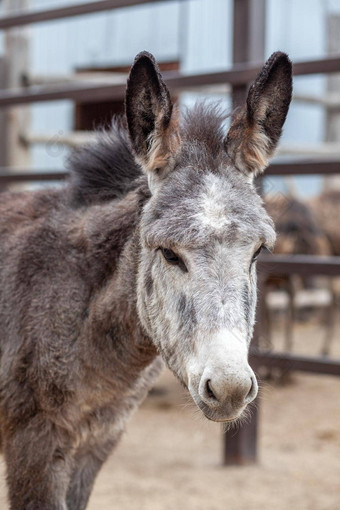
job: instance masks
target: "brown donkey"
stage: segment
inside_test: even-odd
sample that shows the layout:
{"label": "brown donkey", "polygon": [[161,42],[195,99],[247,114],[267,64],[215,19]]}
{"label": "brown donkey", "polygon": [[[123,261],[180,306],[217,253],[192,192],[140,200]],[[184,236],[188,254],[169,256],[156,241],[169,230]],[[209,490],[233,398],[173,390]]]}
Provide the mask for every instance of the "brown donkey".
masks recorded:
{"label": "brown donkey", "polygon": [[129,76],[126,98],[127,129],[122,122],[115,122],[111,132],[99,134],[97,143],[81,150],[71,158],[71,178],[65,189],[0,195],[0,321],[1,325],[0,420],[2,446],[6,461],[11,510],[80,510],[85,508],[98,470],[118,441],[128,419],[152,385],[163,360],[187,388],[198,407],[211,420],[225,422],[237,419],[257,394],[257,382],[246,358],[252,333],[256,299],[256,259],[263,246],[272,246],[275,238],[273,227],[253,184],[253,176],[263,171],[279,139],[291,98],[291,63],[284,53],[273,53],[250,89],[245,106],[237,112],[226,136],[223,127],[225,118],[216,106],[198,105],[179,119],[152,55],[145,52],[138,55]]}

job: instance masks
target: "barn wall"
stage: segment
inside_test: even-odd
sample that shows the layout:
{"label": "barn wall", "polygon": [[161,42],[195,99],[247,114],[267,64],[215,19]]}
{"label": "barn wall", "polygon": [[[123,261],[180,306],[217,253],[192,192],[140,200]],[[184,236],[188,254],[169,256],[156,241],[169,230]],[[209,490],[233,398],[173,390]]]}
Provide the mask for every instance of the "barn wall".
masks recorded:
{"label": "barn wall", "polygon": [[[183,2],[175,1],[122,9],[111,12],[35,25],[31,32],[31,72],[41,74],[64,74],[73,71],[76,67],[98,65],[115,65],[131,63],[137,52],[143,49],[151,51],[160,60],[180,60],[183,72],[196,72],[222,69],[231,66],[232,46],[232,0],[189,0]],[[299,60],[324,56],[327,50],[326,17],[329,12],[340,10],[339,2],[335,0],[267,0],[266,41],[266,52],[267,56],[273,51],[280,49],[289,53],[292,59]],[[32,106],[32,131],[51,133],[51,143],[46,147],[34,147],[32,151],[32,163],[34,167],[49,168],[61,168],[67,155],[67,150],[55,145],[57,137],[73,128],[73,104],[65,101]],[[318,143],[324,139],[324,113],[322,108],[299,103],[292,106],[284,134],[284,141],[291,143]],[[320,94],[326,89],[326,80],[323,76],[298,77],[295,82],[295,91],[300,92]],[[69,4],[70,0],[31,0],[32,10]],[[188,104],[195,99],[194,94],[186,94],[181,101]],[[229,101],[225,99],[225,106],[230,107]]]}

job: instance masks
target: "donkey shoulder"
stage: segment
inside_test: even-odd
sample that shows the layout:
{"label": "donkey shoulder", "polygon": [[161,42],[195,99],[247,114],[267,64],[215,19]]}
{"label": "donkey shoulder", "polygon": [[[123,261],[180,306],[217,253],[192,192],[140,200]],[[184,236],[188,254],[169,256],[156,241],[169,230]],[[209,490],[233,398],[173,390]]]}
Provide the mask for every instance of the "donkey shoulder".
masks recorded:
{"label": "donkey shoulder", "polygon": [[52,210],[57,208],[60,202],[61,196],[60,190],[39,190],[41,191],[11,192],[0,193],[0,235],[14,233],[18,230],[27,225],[32,225],[35,220],[41,220],[49,214]]}

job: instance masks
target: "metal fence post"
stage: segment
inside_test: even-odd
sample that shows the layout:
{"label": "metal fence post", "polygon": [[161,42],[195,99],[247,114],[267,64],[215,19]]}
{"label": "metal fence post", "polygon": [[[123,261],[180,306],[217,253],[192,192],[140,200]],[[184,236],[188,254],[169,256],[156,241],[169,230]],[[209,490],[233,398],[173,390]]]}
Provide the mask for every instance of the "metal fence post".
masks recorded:
{"label": "metal fence post", "polygon": [[[233,29],[233,64],[259,62],[264,61],[265,31],[265,0],[234,0]],[[224,446],[223,451],[223,465],[242,465],[256,462],[257,458],[258,412],[258,398],[252,410],[251,419],[245,423],[237,430],[228,430],[224,432],[223,437]],[[232,88],[233,109],[243,103],[246,97],[247,89],[247,85],[237,85]]]}

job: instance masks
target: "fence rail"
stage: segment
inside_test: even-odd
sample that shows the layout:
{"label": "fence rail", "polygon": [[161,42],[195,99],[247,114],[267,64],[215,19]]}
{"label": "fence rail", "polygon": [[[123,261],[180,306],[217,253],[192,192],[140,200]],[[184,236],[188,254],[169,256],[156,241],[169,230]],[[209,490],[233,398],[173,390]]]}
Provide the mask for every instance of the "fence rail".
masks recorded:
{"label": "fence rail", "polygon": [[339,360],[331,360],[324,356],[312,357],[308,357],[296,355],[292,355],[285,353],[278,353],[270,351],[252,349],[250,350],[249,361],[254,368],[260,367],[273,368],[275,367],[288,372],[292,370],[318,374],[340,376],[340,364]]}
{"label": "fence rail", "polygon": [[65,171],[52,170],[50,171],[46,170],[44,171],[34,172],[30,169],[20,169],[20,171],[10,171],[6,168],[7,169],[0,169],[0,188],[9,184],[22,183],[33,182],[56,181],[62,180],[67,178],[69,174]]}
{"label": "fence rail", "polygon": [[258,267],[259,271],[274,274],[283,274],[287,275],[292,274],[299,274],[304,276],[311,275],[317,275],[340,276],[340,257],[331,256],[301,255],[260,255],[258,262]]}
{"label": "fence rail", "polygon": [[[266,169],[265,176],[296,175],[332,175],[340,173],[340,160],[302,160],[298,159],[281,162],[274,162]],[[25,169],[24,168],[16,169],[5,167],[0,168],[0,187],[12,183],[18,183],[34,181],[34,182],[45,181],[55,181],[67,178],[68,174],[65,170],[52,169],[48,170],[33,171],[29,168]]]}
{"label": "fence rail", "polygon": [[325,175],[340,174],[340,159],[316,159],[293,159],[274,162],[265,170],[265,176],[272,175],[270,176],[305,175]]}
{"label": "fence rail", "polygon": [[90,14],[121,8],[141,5],[148,3],[158,3],[161,1],[172,1],[170,0],[102,0],[94,2],[80,3],[74,5],[55,8],[53,9],[31,11],[0,17],[0,29],[8,29],[25,25],[50,21],[83,15]]}
{"label": "fence rail", "polygon": [[[36,86],[13,90],[0,90],[0,108],[38,102],[61,100],[72,100],[82,102],[92,102],[108,100],[118,100],[124,98],[126,88],[125,84],[100,84],[92,85],[81,83],[50,86]],[[183,75],[177,72],[166,72],[162,74],[171,92],[175,92],[186,89],[222,84],[229,84],[233,86],[246,85],[253,80],[261,69],[262,63],[256,64],[237,64],[228,70],[219,72]],[[298,62],[294,64],[293,69],[295,76],[323,73],[331,73],[340,72],[340,54],[329,58]]]}

